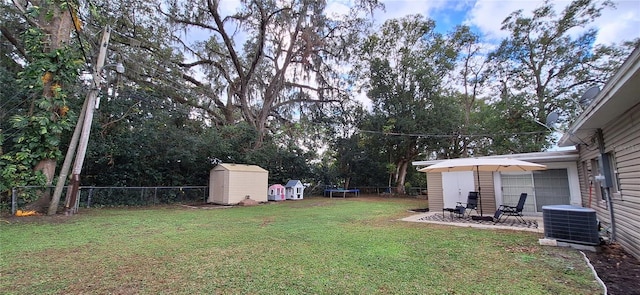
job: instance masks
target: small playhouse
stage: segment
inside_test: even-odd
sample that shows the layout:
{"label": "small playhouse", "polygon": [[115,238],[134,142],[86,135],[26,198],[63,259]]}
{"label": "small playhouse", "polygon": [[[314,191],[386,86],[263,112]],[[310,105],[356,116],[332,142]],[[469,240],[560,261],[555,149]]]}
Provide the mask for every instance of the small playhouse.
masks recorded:
{"label": "small playhouse", "polygon": [[271,185],[268,189],[268,200],[271,201],[282,201],[286,199],[285,192],[285,188],[283,185],[279,184],[273,184],[275,185]]}
{"label": "small playhouse", "polygon": [[298,200],[303,199],[304,193],[304,186],[300,180],[289,180],[285,186],[285,195],[287,200]]}
{"label": "small playhouse", "polygon": [[209,196],[206,202],[227,205],[237,204],[242,201],[249,198],[258,202],[267,202],[268,175],[268,171],[258,166],[252,165],[223,163],[215,166],[210,172]]}

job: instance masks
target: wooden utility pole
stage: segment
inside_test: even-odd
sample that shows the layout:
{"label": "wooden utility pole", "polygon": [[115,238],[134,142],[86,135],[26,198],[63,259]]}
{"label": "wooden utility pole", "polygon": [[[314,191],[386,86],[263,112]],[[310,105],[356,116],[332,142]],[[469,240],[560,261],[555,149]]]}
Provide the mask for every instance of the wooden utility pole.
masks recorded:
{"label": "wooden utility pole", "polygon": [[74,130],[71,141],[66,154],[65,159],[61,168],[52,199],[51,200],[48,210],[48,215],[54,215],[57,213],[57,209],[64,186],[76,151],[85,116],[87,107],[87,100],[85,100],[78,118],[78,121]]}
{"label": "wooden utility pole", "polygon": [[[94,112],[96,105],[96,100],[99,92],[101,81],[101,72],[104,65],[111,31],[110,27],[106,26],[103,31],[102,39],[100,45],[99,53],[94,70],[92,84],[86,99],[86,112],[84,118],[79,141],[78,148],[74,163],[70,185],[65,203],[65,214],[74,214],[76,210],[75,205],[77,201],[80,182],[80,175],[86,153]],[[65,178],[67,173],[64,172]],[[61,172],[61,176],[64,174]]]}

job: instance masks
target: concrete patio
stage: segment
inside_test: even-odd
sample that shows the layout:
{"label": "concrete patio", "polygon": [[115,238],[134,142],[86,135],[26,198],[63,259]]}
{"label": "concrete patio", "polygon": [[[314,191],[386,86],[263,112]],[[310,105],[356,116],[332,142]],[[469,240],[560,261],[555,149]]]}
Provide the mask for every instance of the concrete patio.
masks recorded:
{"label": "concrete patio", "polygon": [[520,222],[512,217],[503,222],[495,223],[492,221],[473,220],[469,217],[461,218],[438,212],[428,212],[416,214],[402,219],[399,219],[403,221],[414,222],[420,222],[454,226],[463,227],[469,227],[487,229],[501,229],[525,231],[533,232],[544,233],[543,221],[541,216],[524,216],[525,223]]}

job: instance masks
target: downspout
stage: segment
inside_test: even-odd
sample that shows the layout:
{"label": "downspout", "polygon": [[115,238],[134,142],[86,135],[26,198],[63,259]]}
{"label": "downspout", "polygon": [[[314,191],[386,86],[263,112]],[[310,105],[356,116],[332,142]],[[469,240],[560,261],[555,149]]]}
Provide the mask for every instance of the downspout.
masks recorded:
{"label": "downspout", "polygon": [[[611,177],[611,168],[608,156],[605,151],[605,147],[603,134],[601,128],[597,128],[597,137],[599,150],[601,158],[600,162],[602,166],[601,173],[605,176],[605,180],[606,179]],[[608,206],[609,213],[611,225],[611,232],[610,241],[615,243],[616,237],[616,225],[614,216],[614,212],[610,189],[610,185],[608,181],[604,181],[604,190],[605,196]]]}

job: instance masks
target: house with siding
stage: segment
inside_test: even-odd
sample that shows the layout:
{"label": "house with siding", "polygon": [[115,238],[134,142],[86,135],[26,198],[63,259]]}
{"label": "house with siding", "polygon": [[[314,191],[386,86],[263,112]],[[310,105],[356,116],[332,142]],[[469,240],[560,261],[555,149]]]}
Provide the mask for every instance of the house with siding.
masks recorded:
{"label": "house with siding", "polygon": [[[481,187],[482,211],[485,215],[492,215],[501,204],[516,206],[521,193],[528,193],[528,197],[522,214],[531,215],[542,215],[542,205],[581,205],[581,195],[577,163],[578,157],[578,152],[572,149],[566,151],[559,151],[528,153],[480,157],[478,158],[502,158],[506,157],[546,165],[547,170],[523,172],[479,172],[479,181],[475,171],[451,172],[427,172],[427,187],[430,210],[437,212],[445,208],[453,208],[457,202],[466,202],[469,192]],[[416,161],[411,164],[420,168],[435,164],[443,160],[434,160],[430,161]]]}
{"label": "house with siding", "polygon": [[595,209],[599,220],[609,230],[612,240],[616,241],[631,254],[640,259],[640,47],[637,47],[629,57],[597,94],[583,112],[572,124],[559,142],[559,146],[575,146],[579,154],[577,162],[581,195],[582,206]]}

